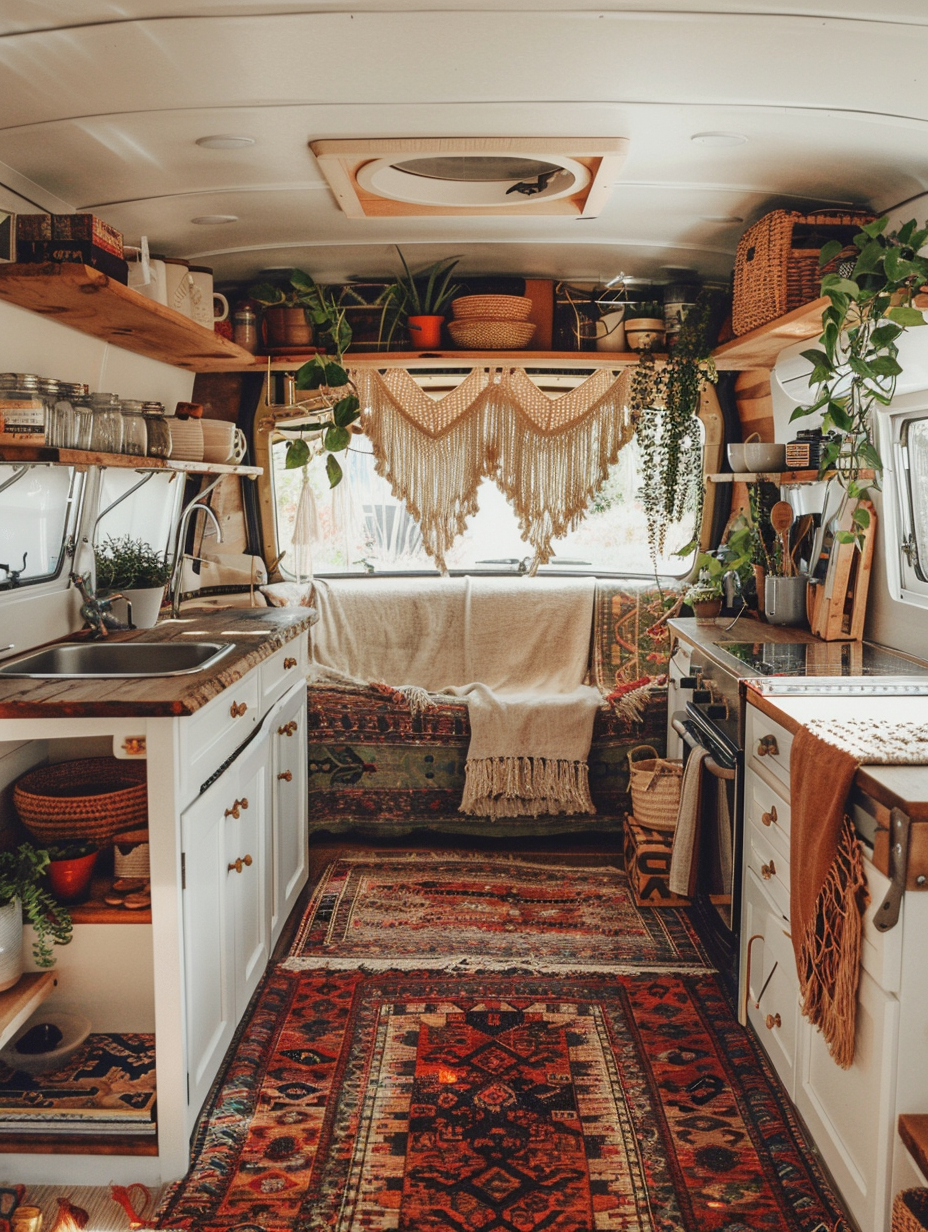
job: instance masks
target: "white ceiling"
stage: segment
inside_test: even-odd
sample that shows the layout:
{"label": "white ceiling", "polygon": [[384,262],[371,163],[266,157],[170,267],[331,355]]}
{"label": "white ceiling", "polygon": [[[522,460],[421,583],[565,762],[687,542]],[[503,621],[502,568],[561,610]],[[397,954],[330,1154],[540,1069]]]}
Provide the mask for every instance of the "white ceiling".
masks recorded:
{"label": "white ceiling", "polygon": [[[323,282],[397,272],[396,243],[414,266],[459,253],[462,273],[505,273],[605,281],[619,273],[662,280],[678,268],[725,280],[743,227],[771,207],[866,203],[880,212],[928,192],[928,7],[923,0],[883,0],[879,15],[863,0],[817,4],[717,0],[710,12],[694,0],[660,0],[649,8],[616,2],[589,9],[565,0],[485,0],[368,0],[368,4],[178,0],[5,0],[0,13],[0,206],[19,209],[92,210],[123,231],[129,243],[146,234],[153,250],[211,263],[219,280],[249,279],[265,268],[302,266]],[[628,137],[631,146],[602,213],[595,219],[477,217],[348,219],[339,209],[309,149],[311,139],[399,136]],[[229,133],[253,137],[255,145],[232,151],[203,149],[195,138]],[[741,145],[714,147],[692,142],[693,134],[721,130],[745,135]],[[238,217],[226,225],[194,225],[191,218],[218,213]]]}

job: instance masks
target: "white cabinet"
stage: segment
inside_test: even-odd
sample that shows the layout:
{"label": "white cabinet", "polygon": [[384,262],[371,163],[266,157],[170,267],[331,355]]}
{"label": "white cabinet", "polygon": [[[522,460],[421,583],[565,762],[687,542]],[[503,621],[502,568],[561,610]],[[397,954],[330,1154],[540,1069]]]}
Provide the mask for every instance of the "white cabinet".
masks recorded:
{"label": "white cabinet", "polygon": [[795,1081],[800,1018],[798,979],[795,968],[788,921],[766,893],[761,882],[752,869],[748,868],[743,881],[743,963],[747,1021],[754,1029],[790,1097],[795,1099]]}
{"label": "white cabinet", "polygon": [[182,851],[188,1103],[192,1110],[200,1109],[241,1017],[269,958],[268,880],[267,731],[263,731],[236,761],[184,813],[182,819]]}
{"label": "white cabinet", "polygon": [[275,944],[308,876],[307,753],[306,722],[306,687],[302,681],[289,691],[268,716],[271,751],[270,796],[270,864],[271,875],[269,889],[270,911],[270,945]]}

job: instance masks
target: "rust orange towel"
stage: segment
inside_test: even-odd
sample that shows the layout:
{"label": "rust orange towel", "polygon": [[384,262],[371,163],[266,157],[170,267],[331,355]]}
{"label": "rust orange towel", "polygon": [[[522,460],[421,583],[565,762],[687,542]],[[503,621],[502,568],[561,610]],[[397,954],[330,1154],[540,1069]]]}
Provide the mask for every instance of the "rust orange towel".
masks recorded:
{"label": "rust orange towel", "polygon": [[796,958],[803,1013],[820,1028],[836,1063],[846,1069],[853,1061],[862,910],[867,896],[858,841],[845,811],[846,800],[860,760],[802,727],[793,741],[790,760],[792,809],[790,863],[791,893],[790,909],[792,942]]}

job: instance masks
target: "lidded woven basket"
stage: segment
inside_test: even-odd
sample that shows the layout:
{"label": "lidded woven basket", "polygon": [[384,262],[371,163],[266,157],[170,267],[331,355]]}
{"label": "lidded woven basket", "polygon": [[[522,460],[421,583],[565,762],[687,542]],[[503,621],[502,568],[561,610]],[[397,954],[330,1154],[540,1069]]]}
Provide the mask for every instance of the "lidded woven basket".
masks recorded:
{"label": "lidded woven basket", "polygon": [[39,841],[48,842],[82,839],[102,846],[110,843],[115,835],[123,831],[145,828],[147,824],[146,764],[109,757],[98,757],[73,760],[37,767],[21,777],[14,786],[13,803],[26,829]]}
{"label": "lidded woven basket", "polygon": [[[629,770],[629,782],[634,817],[640,824],[657,830],[672,831],[676,826],[679,809],[682,774],[682,762],[659,757],[655,749],[647,745],[640,745],[628,752]],[[650,757],[635,759],[642,754],[650,754]]]}

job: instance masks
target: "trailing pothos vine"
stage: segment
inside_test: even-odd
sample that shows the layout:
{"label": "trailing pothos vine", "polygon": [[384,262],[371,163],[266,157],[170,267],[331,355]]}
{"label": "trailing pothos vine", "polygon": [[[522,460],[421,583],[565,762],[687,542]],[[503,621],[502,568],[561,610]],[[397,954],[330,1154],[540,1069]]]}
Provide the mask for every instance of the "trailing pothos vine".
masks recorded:
{"label": "trailing pothos vine", "polygon": [[720,315],[727,304],[727,294],[715,289],[703,289],[685,319],[678,340],[666,362],[660,365],[650,353],[644,351],[632,375],[630,391],[631,409],[636,418],[636,431],[643,479],[640,494],[646,515],[649,549],[654,566],[664,552],[667,528],[692,512],[698,525],[703,496],[701,438],[697,423],[700,401],[705,386],[718,378],[710,355],[717,335]]}
{"label": "trailing pothos vine", "polygon": [[[872,469],[878,486],[883,465],[873,437],[875,407],[890,404],[901,369],[897,341],[907,328],[925,325],[925,317],[911,302],[928,280],[928,260],[918,254],[928,241],[928,225],[919,229],[912,219],[896,232],[889,232],[886,216],[862,227],[852,240],[859,254],[847,274],[826,274],[821,281],[821,293],[831,301],[823,313],[823,330],[818,347],[801,353],[814,365],[808,384],[818,387],[816,400],[809,407],[796,407],[792,419],[821,412],[823,429],[835,431],[837,438],[824,446],[820,473],[832,470],[850,498],[859,502],[868,495],[870,483],[861,473]],[[870,521],[869,512],[858,503],[853,512],[853,530],[837,532],[838,541],[861,543]],[[823,247],[819,258],[822,267],[842,249],[836,239]]]}

